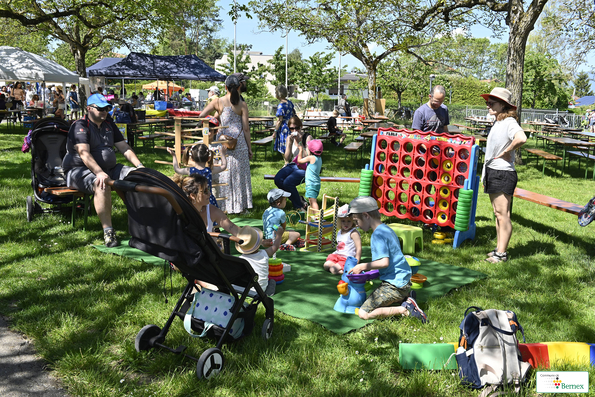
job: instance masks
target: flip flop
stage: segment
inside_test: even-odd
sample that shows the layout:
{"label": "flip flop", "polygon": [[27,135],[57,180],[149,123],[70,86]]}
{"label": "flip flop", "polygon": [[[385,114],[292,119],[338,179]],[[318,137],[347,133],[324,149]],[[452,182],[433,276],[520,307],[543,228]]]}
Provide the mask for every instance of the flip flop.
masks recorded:
{"label": "flip flop", "polygon": [[595,218],[595,197],[593,197],[578,214],[578,222],[580,226],[584,227],[590,224]]}

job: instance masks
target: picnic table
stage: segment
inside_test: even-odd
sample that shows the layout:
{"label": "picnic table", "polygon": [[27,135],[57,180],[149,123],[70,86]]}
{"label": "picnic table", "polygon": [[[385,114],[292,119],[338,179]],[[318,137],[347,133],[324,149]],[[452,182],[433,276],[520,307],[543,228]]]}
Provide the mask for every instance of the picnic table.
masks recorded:
{"label": "picnic table", "polygon": [[[563,164],[562,173],[564,172],[565,164],[566,154],[576,155],[582,157],[593,160],[595,160],[595,156],[594,156],[589,153],[590,149],[595,147],[595,142],[576,140],[578,139],[559,137],[544,137],[544,139],[554,144],[563,146]],[[572,147],[578,149],[575,151],[569,151],[567,147]]]}
{"label": "picnic table", "polygon": [[136,138],[142,135],[141,127],[147,126],[150,134],[154,132],[157,126],[169,123],[171,119],[163,118],[158,119],[147,119],[143,121],[139,121],[135,123],[131,123],[127,124],[127,130],[128,140],[131,147],[135,146],[137,140]]}

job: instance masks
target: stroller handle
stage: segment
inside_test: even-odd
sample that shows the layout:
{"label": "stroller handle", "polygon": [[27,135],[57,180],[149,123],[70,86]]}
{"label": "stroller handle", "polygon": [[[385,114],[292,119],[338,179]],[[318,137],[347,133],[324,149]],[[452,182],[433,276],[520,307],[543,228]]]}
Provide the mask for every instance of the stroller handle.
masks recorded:
{"label": "stroller handle", "polygon": [[[123,180],[107,180],[106,184],[118,192],[122,192],[133,191],[143,193],[157,194],[167,199],[170,204],[176,213],[179,215],[183,214],[183,210],[177,202],[171,192],[165,189],[157,187],[153,187],[141,185],[137,183],[132,182]],[[123,199],[123,195],[119,194],[120,195]]]}

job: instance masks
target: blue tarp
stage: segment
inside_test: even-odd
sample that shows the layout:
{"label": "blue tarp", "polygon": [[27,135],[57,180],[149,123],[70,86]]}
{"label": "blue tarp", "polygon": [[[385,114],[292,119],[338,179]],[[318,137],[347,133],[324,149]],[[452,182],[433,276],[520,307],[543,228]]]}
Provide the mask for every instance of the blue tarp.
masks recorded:
{"label": "blue tarp", "polygon": [[110,66],[89,70],[89,76],[102,76],[112,78],[157,79],[164,80],[190,80],[213,81],[224,81],[226,76],[216,71],[201,60],[195,55],[167,56],[162,56],[138,53],[132,52],[124,59]]}
{"label": "blue tarp", "polygon": [[576,100],[575,106],[589,106],[595,104],[595,96],[586,96]]}

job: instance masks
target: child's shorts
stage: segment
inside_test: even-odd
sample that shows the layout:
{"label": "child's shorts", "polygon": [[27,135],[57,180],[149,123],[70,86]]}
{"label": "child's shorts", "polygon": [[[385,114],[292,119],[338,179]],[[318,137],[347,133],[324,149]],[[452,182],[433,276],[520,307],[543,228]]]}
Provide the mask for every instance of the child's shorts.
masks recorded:
{"label": "child's shorts", "polygon": [[289,238],[289,233],[288,231],[284,231],[282,235],[281,244],[282,244],[286,243]]}
{"label": "child's shorts", "polygon": [[385,281],[382,281],[381,285],[369,296],[363,304],[360,309],[368,313],[380,307],[385,307],[399,305],[408,298],[412,283],[410,282],[402,288],[398,288],[391,284]]}
{"label": "child's shorts", "polygon": [[333,254],[328,255],[326,261],[330,261],[336,263],[341,266],[342,271],[343,270],[347,257],[343,255],[337,254],[331,253]]}
{"label": "child's shorts", "polygon": [[306,188],[305,197],[308,198],[317,198],[319,194],[321,185],[319,184],[315,184],[317,185],[307,185]]}

